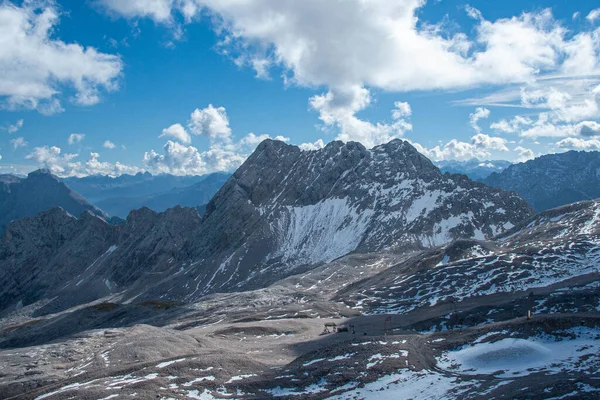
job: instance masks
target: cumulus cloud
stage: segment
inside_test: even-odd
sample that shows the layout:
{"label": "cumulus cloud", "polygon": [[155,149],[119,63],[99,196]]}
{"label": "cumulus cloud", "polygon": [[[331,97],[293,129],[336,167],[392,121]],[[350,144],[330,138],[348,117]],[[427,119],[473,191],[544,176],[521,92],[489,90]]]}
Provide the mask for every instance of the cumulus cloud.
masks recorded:
{"label": "cumulus cloud", "polygon": [[519,162],[524,162],[535,158],[535,156],[534,152],[530,149],[525,148],[520,146],[517,146],[514,150],[517,154],[516,161]]}
{"label": "cumulus cloud", "polygon": [[13,134],[11,133],[15,133],[18,131],[23,127],[24,121],[23,119],[19,119],[15,124],[9,125],[4,129],[6,129],[8,133]]}
{"label": "cumulus cloud", "polygon": [[107,140],[103,143],[103,147],[107,149],[113,149],[117,146],[114,143],[109,140]]}
{"label": "cumulus cloud", "polygon": [[24,158],[34,160],[40,167],[49,169],[54,174],[61,176],[72,176],[77,174],[81,167],[81,163],[74,160],[79,154],[69,153],[62,154],[61,148],[54,146],[44,146],[42,147],[37,147],[28,155]]}
{"label": "cumulus cloud", "polygon": [[347,87],[331,90],[327,93],[313,96],[309,101],[310,106],[319,113],[319,118],[323,123],[325,128],[336,128],[338,132],[336,139],[344,141],[357,141],[369,148],[402,136],[407,131],[412,130],[412,125],[402,117],[411,116],[411,109],[409,103],[395,102],[395,108],[391,111],[393,123],[373,123],[358,118],[355,114],[371,105],[371,97],[368,89],[358,86]]}
{"label": "cumulus cloud", "polygon": [[73,153],[62,153],[61,147],[53,146],[44,146],[42,147],[37,147],[28,155],[24,158],[33,160],[42,168],[47,168],[54,174],[60,177],[99,175],[118,176],[126,173],[131,174],[145,171],[139,167],[126,165],[119,162],[113,163],[105,162],[101,162],[99,153],[94,152],[90,153],[89,159],[84,163],[76,160],[80,155]]}
{"label": "cumulus cloud", "polygon": [[586,150],[600,150],[600,140],[594,139],[587,140],[579,138],[566,138],[556,142],[556,146],[563,149]]}
{"label": "cumulus cloud", "polygon": [[443,145],[438,145],[432,148],[428,148],[417,143],[411,141],[411,144],[420,152],[429,158],[435,161],[452,160],[466,161],[475,158],[481,160],[487,159],[492,155],[491,151],[500,151],[505,152],[510,150],[507,148],[508,141],[499,137],[492,137],[485,134],[477,134],[472,137],[470,143],[453,139]]}
{"label": "cumulus cloud", "polygon": [[77,105],[91,105],[99,102],[102,91],[112,91],[118,89],[118,79],[122,73],[123,64],[119,56],[100,52],[92,47],[84,47],[76,43],[66,43],[54,37],[54,27],[59,23],[59,13],[53,1],[49,0],[24,1],[20,7],[9,1],[0,2],[0,83],[0,100],[5,108],[14,109],[35,109],[44,114],[51,114],[63,111],[61,103],[65,89],[74,90],[75,94],[70,100]]}
{"label": "cumulus cloud", "polygon": [[[253,133],[248,133],[245,137],[241,139],[239,144],[242,146],[248,146],[254,148],[263,141],[267,139],[271,139],[270,135],[266,134],[256,135]],[[273,139],[276,140],[288,143],[290,140],[290,138],[281,136],[277,136]]]}
{"label": "cumulus cloud", "polygon": [[[157,23],[173,26],[174,18],[188,24],[201,15],[209,15],[220,40],[216,48],[239,65],[255,69],[259,77],[268,76],[271,68],[282,68],[284,84],[311,87],[327,86],[327,92],[311,98],[310,103],[326,127],[338,129],[338,138],[344,140],[360,140],[370,145],[399,136],[399,132],[407,128],[394,123],[375,124],[356,118],[356,113],[370,105],[370,90],[374,88],[394,92],[440,89],[464,89],[486,84],[538,85],[545,88],[550,78],[562,77],[564,82],[577,80],[589,84],[583,77],[597,75],[600,68],[598,60],[599,34],[595,31],[571,32],[555,19],[549,8],[491,21],[473,7],[466,7],[467,15],[474,19],[475,30],[461,33],[459,28],[448,29],[443,20],[438,24],[419,20],[424,0],[383,0],[368,2],[361,0],[334,2],[318,0],[293,1],[257,0],[158,0],[149,5],[144,1],[119,2],[115,0],[99,0],[111,11],[127,18],[151,18]],[[398,106],[393,116],[397,120],[410,116],[407,111]],[[582,115],[589,111],[572,109],[566,111],[563,118],[575,118],[576,113]]]}
{"label": "cumulus cloud", "polygon": [[78,143],[79,143],[85,138],[85,134],[80,134],[74,133],[70,135],[68,139],[68,144],[71,145]]}
{"label": "cumulus cloud", "polygon": [[23,137],[21,137],[13,139],[10,141],[14,149],[17,149],[21,147],[26,147],[28,144]]}
{"label": "cumulus cloud", "polygon": [[497,122],[491,124],[490,128],[495,130],[499,132],[508,133],[517,133],[521,131],[525,127],[533,124],[533,120],[527,117],[520,116],[516,116],[511,119],[502,119]]}
{"label": "cumulus cloud", "polygon": [[481,119],[485,119],[489,118],[490,114],[490,110],[485,108],[480,107],[475,110],[475,112],[470,114],[469,117],[469,121],[471,126],[477,133],[481,133],[481,129],[479,125],[478,126],[478,121]]}
{"label": "cumulus cloud", "polygon": [[118,176],[124,174],[135,174],[139,172],[143,172],[143,169],[133,166],[129,166],[116,161],[116,163],[102,162],[99,160],[100,154],[93,151],[83,167],[83,171],[77,171],[77,175],[95,175]]}
{"label": "cumulus cloud", "polygon": [[476,147],[480,149],[490,150],[505,151],[509,151],[508,147],[506,146],[508,142],[506,139],[498,137],[492,137],[488,135],[479,133],[471,138],[472,144]]}
{"label": "cumulus cloud", "polygon": [[600,8],[598,8],[589,12],[589,13],[586,17],[587,20],[592,23],[599,19],[600,19]]}
{"label": "cumulus cloud", "polygon": [[312,143],[303,143],[298,146],[301,150],[306,151],[313,151],[321,149],[325,147],[325,143],[322,139],[318,139],[318,140]]}
{"label": "cumulus cloud", "polygon": [[229,120],[226,111],[224,107],[219,107],[215,108],[211,103],[209,106],[203,109],[197,109],[191,114],[189,124],[190,131],[194,134],[200,136],[206,136],[211,140],[230,140],[231,134],[231,129],[229,126]]}
{"label": "cumulus cloud", "polygon": [[163,129],[162,133],[158,138],[167,137],[172,137],[184,144],[191,144],[191,136],[187,131],[180,123],[176,123],[165,129]]}
{"label": "cumulus cloud", "polygon": [[[249,133],[236,142],[233,137],[225,107],[215,107],[211,105],[203,109],[197,109],[192,112],[188,124],[189,131],[195,135],[208,137],[209,143],[209,149],[203,151],[190,145],[191,137],[186,129],[180,124],[176,124],[166,129],[160,137],[169,136],[176,137],[181,143],[171,140],[164,145],[162,153],[152,150],[144,153],[143,162],[150,170],[159,173],[169,173],[177,175],[199,175],[219,171],[233,171],[242,164],[259,143],[272,137],[267,134],[261,134]],[[289,138],[282,136],[275,136],[275,140],[289,142]]]}

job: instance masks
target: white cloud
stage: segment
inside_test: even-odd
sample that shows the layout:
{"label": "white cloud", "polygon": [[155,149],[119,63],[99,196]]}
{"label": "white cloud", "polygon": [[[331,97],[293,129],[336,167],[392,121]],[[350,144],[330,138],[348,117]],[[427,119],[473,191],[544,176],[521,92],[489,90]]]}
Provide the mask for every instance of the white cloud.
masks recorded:
{"label": "white cloud", "polygon": [[99,174],[103,175],[116,176],[123,174],[133,174],[144,171],[143,169],[133,166],[126,165],[119,162],[114,163],[103,162],[99,161],[100,155],[94,152],[90,153],[89,159],[84,163],[75,160],[80,155],[72,153],[63,154],[60,148],[55,146],[44,146],[42,147],[37,147],[28,155],[24,158],[33,160],[42,168],[47,168],[54,174],[61,177],[78,176],[95,175]]}
{"label": "white cloud", "polygon": [[[256,135],[253,133],[248,133],[245,137],[241,139],[239,144],[242,146],[248,146],[254,148],[263,141],[267,139],[271,139],[270,135],[266,134]],[[288,143],[291,139],[286,137],[281,136],[277,136],[273,139],[276,140]]]}
{"label": "white cloud", "polygon": [[103,147],[107,149],[113,149],[117,146],[114,143],[109,140],[107,140],[103,143]]}
{"label": "white cloud", "polygon": [[110,11],[112,11],[127,18],[142,17],[148,17],[157,22],[168,23],[172,21],[171,8],[173,5],[173,0],[102,0],[100,4],[105,6]]}
{"label": "white cloud", "polygon": [[398,120],[404,117],[410,117],[412,114],[412,110],[410,104],[406,102],[394,102],[395,108],[392,112],[392,118],[396,120]]}
{"label": "white cloud", "polygon": [[521,116],[516,116],[509,120],[507,119],[502,119],[499,121],[490,125],[490,128],[500,132],[507,133],[517,133],[521,131],[524,127],[532,124],[534,122],[530,118]]}
{"label": "white cloud", "polygon": [[535,156],[534,152],[530,149],[525,148],[520,146],[519,146],[514,149],[514,151],[517,152],[516,162],[524,162],[535,158]]}
{"label": "white cloud", "polygon": [[16,124],[8,125],[6,129],[8,133],[13,134],[11,133],[15,133],[18,131],[23,127],[24,121],[22,118],[15,123]]}
{"label": "white cloud", "polygon": [[54,174],[61,176],[72,176],[77,174],[81,167],[81,163],[73,161],[79,155],[71,153],[62,154],[60,148],[55,146],[48,147],[48,146],[34,148],[33,152],[24,158],[34,160],[40,167],[49,169]]}
{"label": "white cloud", "polygon": [[600,150],[600,140],[596,139],[592,139],[588,140],[577,138],[566,138],[555,143],[557,147],[564,149],[585,150]]}
{"label": "white cloud", "polygon": [[[125,165],[119,162],[113,163],[99,161],[100,156],[99,153],[92,152],[89,159],[86,162],[84,168],[85,175],[97,175],[118,176],[124,174],[135,174],[139,172],[143,172],[143,169],[137,168],[139,167]],[[78,171],[79,176],[84,172]]]}
{"label": "white cloud", "polygon": [[71,145],[76,144],[74,143],[79,143],[85,138],[85,134],[80,134],[74,133],[70,135],[68,139],[68,144]]}
{"label": "white cloud", "polygon": [[443,145],[438,145],[432,148],[428,148],[418,143],[409,141],[416,149],[427,157],[435,161],[448,160],[454,160],[465,161],[475,158],[481,160],[487,159],[492,155],[491,151],[500,151],[504,152],[509,151],[507,145],[508,141],[499,137],[492,137],[485,134],[476,134],[471,139],[470,143],[453,139]]}
{"label": "white cloud", "polygon": [[[328,87],[326,93],[310,98],[310,103],[325,126],[338,131],[338,139],[360,141],[369,146],[397,137],[410,128],[408,123],[371,123],[357,117],[356,113],[368,107],[371,102],[370,90],[375,88],[393,92],[440,89],[465,89],[488,84],[504,85],[509,84],[546,89],[549,81],[562,80],[562,85],[590,85],[590,76],[598,76],[600,69],[599,55],[600,31],[570,31],[553,17],[550,8],[490,21],[477,9],[466,6],[466,13],[474,19],[475,29],[461,32],[459,27],[443,20],[437,24],[419,19],[427,2],[423,0],[381,0],[377,1],[349,0],[341,2],[316,0],[292,1],[266,0],[200,0],[158,1],[150,6],[139,0],[118,5],[116,0],[101,0],[108,9],[128,18],[148,17],[158,23],[173,26],[173,20],[191,22],[201,15],[209,15],[220,38],[217,49],[239,65],[257,70],[257,76],[266,77],[272,68],[281,69],[285,84],[309,87]],[[556,117],[572,123],[591,118],[592,108],[569,90],[564,91],[570,96],[567,109],[555,108]],[[397,121],[411,113],[399,107],[392,114]],[[518,88],[508,95],[511,100],[521,100]],[[541,104],[521,107],[541,108]],[[482,132],[475,122],[476,133]],[[550,105],[556,99],[548,98]]]}
{"label": "white cloud", "polygon": [[485,119],[489,118],[490,114],[491,113],[489,109],[479,107],[475,111],[475,112],[469,115],[469,119],[471,127],[478,133],[481,133],[481,129],[478,124],[479,119]]}
{"label": "white cloud", "polygon": [[21,137],[13,139],[10,141],[14,149],[17,149],[21,147],[26,147],[28,144],[23,137]]}
{"label": "white cloud", "polygon": [[[208,150],[202,151],[197,148],[169,140],[165,145],[161,154],[154,150],[144,153],[143,163],[153,171],[159,173],[169,173],[177,175],[185,175],[190,174],[199,175],[219,171],[232,171],[239,167],[261,141],[272,138],[267,134],[257,135],[253,133],[249,133],[238,141],[234,141],[225,108],[210,105],[203,109],[196,109],[191,115],[188,124],[189,131],[196,135],[206,136],[210,143]],[[186,129],[180,124],[176,124],[168,129],[170,134],[166,135],[164,131],[162,136],[179,136],[186,137],[180,134]],[[275,140],[289,142],[289,138],[282,136],[275,136]]]}
{"label": "white cloud", "polygon": [[319,113],[319,118],[326,128],[335,128],[338,132],[336,139],[344,141],[357,141],[369,148],[390,141],[403,135],[405,131],[412,130],[412,125],[401,117],[412,114],[409,103],[396,102],[392,113],[393,123],[372,123],[358,118],[356,114],[370,105],[371,101],[370,91],[363,87],[353,86],[332,90],[325,94],[313,96],[309,102],[311,107]]}
{"label": "white cloud", "polygon": [[71,101],[79,105],[91,105],[100,101],[101,92],[116,90],[123,66],[119,56],[99,52],[93,47],[84,47],[75,43],[66,43],[54,37],[54,27],[59,23],[59,13],[53,1],[49,0],[24,1],[20,7],[9,1],[0,2],[0,88],[0,100],[8,109],[36,109],[45,115],[62,111],[61,101],[65,90],[75,90]]}
{"label": "white cloud", "polygon": [[580,12],[578,11],[576,12],[574,12],[572,16],[572,20],[577,20],[580,16]]}
{"label": "white cloud", "polygon": [[158,138],[167,137],[172,137],[184,144],[191,144],[191,136],[187,131],[180,123],[176,123],[165,129],[163,129],[162,133]]}
{"label": "white cloud", "polygon": [[479,133],[471,138],[472,144],[476,147],[480,149],[502,151],[509,151],[508,147],[506,146],[508,142],[506,139],[498,137],[492,137],[488,135]]}
{"label": "white cloud", "polygon": [[190,130],[193,134],[206,136],[211,140],[230,140],[231,133],[231,129],[229,126],[229,122],[225,108],[221,107],[215,108],[211,103],[209,106],[203,109],[196,109],[191,115],[189,123]]}
{"label": "white cloud", "polygon": [[593,23],[594,22],[598,19],[600,18],[600,8],[598,8],[591,11],[590,12],[586,17],[586,18],[588,21]]}
{"label": "white cloud", "polygon": [[306,151],[312,151],[321,149],[325,147],[325,143],[322,139],[318,139],[318,140],[312,143],[303,143],[298,146],[301,150]]}

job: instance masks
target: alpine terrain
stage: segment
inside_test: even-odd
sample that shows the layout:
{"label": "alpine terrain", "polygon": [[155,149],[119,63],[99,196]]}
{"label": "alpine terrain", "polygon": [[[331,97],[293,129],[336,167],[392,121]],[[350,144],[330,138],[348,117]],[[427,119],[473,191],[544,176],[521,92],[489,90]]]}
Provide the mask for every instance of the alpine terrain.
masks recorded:
{"label": "alpine terrain", "polygon": [[405,141],[395,140],[369,150],[355,142],[332,142],[321,150],[305,151],[279,141],[265,140],[227,181],[200,214],[196,208],[175,207],[160,213],[144,208],[130,212],[123,226],[114,226],[90,212],[77,217],[58,207],[9,223],[0,241],[0,397],[17,399],[118,398],[267,399],[449,399],[532,398],[594,399],[600,396],[600,201],[578,202],[536,214],[519,195],[441,171]]}

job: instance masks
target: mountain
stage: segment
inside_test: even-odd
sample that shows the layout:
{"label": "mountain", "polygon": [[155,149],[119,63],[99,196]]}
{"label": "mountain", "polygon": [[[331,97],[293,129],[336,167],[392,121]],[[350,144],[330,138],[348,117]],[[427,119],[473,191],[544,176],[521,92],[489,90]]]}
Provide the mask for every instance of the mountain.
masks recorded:
{"label": "mountain", "polygon": [[481,181],[483,180],[493,173],[499,173],[513,164],[508,161],[499,160],[489,161],[480,161],[476,159],[470,159],[472,160],[464,161],[448,160],[435,162],[435,165],[443,172],[448,172],[454,174],[462,174],[466,175],[471,179],[477,181]]}
{"label": "mountain", "polygon": [[82,197],[73,191],[47,170],[37,170],[29,174],[25,179],[10,175],[0,175],[0,231],[11,221],[26,216],[32,216],[42,211],[59,206],[71,214],[77,216],[87,211],[103,217],[107,215],[103,211],[89,203]]}
{"label": "mountain", "polygon": [[206,178],[203,176],[178,176],[167,174],[153,175],[147,172],[142,174],[141,172],[134,175],[123,174],[117,177],[113,177],[101,175],[94,175],[83,177],[71,177],[62,179],[63,182],[90,201],[94,203],[105,199],[123,197],[150,196],[167,192],[173,189],[192,185]]}
{"label": "mountain", "polygon": [[[56,311],[72,306],[93,293],[99,297],[121,292],[122,300],[163,298],[189,302],[210,293],[238,291],[264,287],[290,275],[309,270],[353,252],[408,252],[434,247],[462,238],[489,239],[511,228],[532,215],[532,211],[518,195],[473,182],[463,175],[443,174],[407,142],[396,140],[369,150],[357,143],[333,142],[321,150],[307,152],[281,142],[268,140],[259,145],[256,150],[209,202],[202,218],[195,208],[175,207],[160,214],[145,208],[131,212],[124,225],[110,228],[119,232],[117,240],[105,234],[106,225],[96,235],[104,239],[104,253],[93,252],[80,265],[81,272],[64,276],[64,285],[52,292],[54,299],[45,309]],[[15,241],[23,227],[10,225],[0,247],[0,262],[24,269],[33,260],[61,264],[64,255],[78,252],[81,244],[77,242],[53,246],[62,237],[60,232],[40,232],[52,249],[42,252]],[[2,300],[9,308],[21,300],[18,291],[13,291],[14,298]],[[15,282],[24,291],[25,282]]]}
{"label": "mountain", "polygon": [[491,186],[518,192],[537,212],[578,201],[594,199],[600,196],[600,152],[570,151],[565,153],[547,155],[519,164],[512,165],[502,172],[492,174],[482,182]]}
{"label": "mountain", "polygon": [[[24,399],[103,398],[110,397],[163,398],[310,399],[431,399],[528,398],[597,399],[600,392],[600,273],[600,200],[572,204],[531,216],[492,240],[459,239],[438,247],[399,253],[385,251],[350,254],[256,290],[213,294],[182,304],[171,299],[168,291],[153,300],[124,297],[121,292],[53,314],[44,314],[32,304],[0,320],[0,364],[5,366],[0,377],[0,392],[7,398]],[[190,216],[180,210],[170,217],[142,210],[128,221],[131,229],[148,230],[154,222],[165,236]],[[187,277],[188,284],[196,285],[194,276]]]}
{"label": "mountain", "polygon": [[82,178],[67,178],[62,180],[85,196],[97,206],[110,215],[122,218],[126,218],[130,211],[144,207],[160,212],[177,205],[194,207],[206,204],[223,185],[231,175],[221,172],[200,176],[176,176],[167,174],[153,175],[146,173],[139,173],[135,175],[122,175],[118,177],[98,176],[90,176]]}
{"label": "mountain", "polygon": [[147,207],[155,211],[160,212],[164,211],[177,205],[185,207],[195,207],[207,204],[214,195],[225,183],[231,175],[224,173],[214,173],[208,175],[202,176],[202,180],[189,186],[180,187],[176,187],[166,192],[137,196],[128,196],[112,197],[98,200],[94,203],[110,215],[125,218],[131,210]]}

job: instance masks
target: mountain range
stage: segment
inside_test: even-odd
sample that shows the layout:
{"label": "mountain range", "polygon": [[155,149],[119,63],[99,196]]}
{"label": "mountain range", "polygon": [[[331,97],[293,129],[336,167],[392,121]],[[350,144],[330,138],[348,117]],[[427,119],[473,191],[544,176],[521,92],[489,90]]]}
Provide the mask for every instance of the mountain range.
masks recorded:
{"label": "mountain range", "polygon": [[60,204],[65,211],[73,215],[78,216],[89,210],[94,214],[103,217],[107,216],[102,210],[91,204],[46,170],[40,170],[30,173],[25,179],[12,175],[0,175],[0,232],[12,220],[34,215]]}
{"label": "mountain range", "polygon": [[600,363],[600,274],[600,202],[580,201],[536,214],[519,195],[473,181],[461,174],[443,173],[407,142],[396,140],[369,150],[357,143],[332,142],[321,150],[308,151],[267,139],[212,198],[202,216],[196,208],[175,207],[159,213],[145,207],[131,212],[122,226],[114,226],[88,211],[77,218],[58,207],[10,222],[0,241],[0,376],[0,393],[9,398],[207,398],[265,399],[270,398],[343,399],[366,398],[526,398],[533,393],[542,398],[597,398]]}
{"label": "mountain range", "polygon": [[524,199],[537,211],[541,211],[578,201],[595,199],[600,196],[600,152],[570,151],[564,153],[545,155],[523,163],[511,165],[500,173],[494,173],[482,181],[487,185],[517,192]]}
{"label": "mountain range", "polygon": [[467,175],[471,180],[481,181],[483,180],[493,173],[499,173],[513,164],[511,162],[502,160],[486,161],[481,161],[477,159],[466,160],[468,161],[446,160],[438,161],[434,164],[443,172],[449,172],[455,174],[462,174]]}
{"label": "mountain range", "polygon": [[[159,214],[145,207],[130,213],[123,227],[111,227],[95,221],[93,225],[82,223],[59,208],[9,225],[2,240],[0,261],[6,266],[2,302],[10,308],[21,302],[27,304],[45,298],[55,297],[54,303],[58,309],[125,290],[125,298],[156,298],[168,293],[169,298],[189,301],[213,292],[246,290],[265,286],[278,280],[353,252],[392,251],[409,251],[438,246],[460,238],[488,239],[508,230],[534,213],[527,204],[515,194],[487,187],[462,175],[443,174],[427,159],[406,142],[398,140],[368,150],[358,143],[333,142],[321,150],[307,152],[280,142],[264,141],[209,202],[202,218],[196,209],[176,207]],[[23,285],[17,277],[24,272],[23,266],[28,264],[30,271],[22,278],[34,282],[47,282],[46,277],[33,272],[48,264],[56,265],[52,272],[65,282],[63,286],[47,285],[47,290],[38,290],[38,284]],[[81,239],[87,234],[104,244],[82,251]],[[67,259],[87,268],[75,275],[68,265]],[[39,248],[35,231],[53,245]],[[43,231],[38,226],[65,226],[59,231]],[[73,231],[74,242],[65,239],[65,230]]]}
{"label": "mountain range", "polygon": [[155,211],[161,212],[176,205],[192,207],[205,205],[230,177],[227,173],[216,173],[200,176],[177,176],[168,174],[152,175],[146,172],[133,175],[122,175],[118,177],[101,176],[73,177],[61,179],[67,185],[111,216],[126,218],[131,210],[147,207]]}

